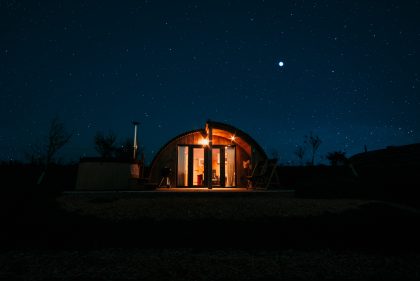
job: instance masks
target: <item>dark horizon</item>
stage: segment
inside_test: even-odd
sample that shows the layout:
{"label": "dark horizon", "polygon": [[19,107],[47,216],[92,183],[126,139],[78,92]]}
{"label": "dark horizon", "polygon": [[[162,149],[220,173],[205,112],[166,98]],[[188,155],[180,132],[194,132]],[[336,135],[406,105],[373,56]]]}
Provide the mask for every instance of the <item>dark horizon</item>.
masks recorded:
{"label": "dark horizon", "polygon": [[121,5],[92,1],[22,3],[4,0],[0,5],[0,24],[2,39],[0,43],[0,160],[24,160],[24,152],[41,142],[53,117],[58,115],[74,136],[59,154],[67,160],[77,161],[81,156],[96,156],[93,139],[96,132],[115,132],[120,142],[133,136],[132,120],[140,121],[139,144],[145,147],[147,163],[166,141],[184,132],[203,127],[207,119],[228,123],[250,134],[270,154],[276,149],[282,164],[299,162],[293,153],[297,145],[303,144],[305,136],[312,132],[322,139],[316,162],[328,163],[320,158],[330,151],[346,151],[347,157],[363,151],[365,144],[369,151],[395,145],[419,143],[420,115],[419,70],[420,22],[417,17],[420,6],[419,1],[376,3],[354,1],[343,3],[315,2],[239,1],[205,3],[193,1],[178,3],[171,1],[131,1]]}

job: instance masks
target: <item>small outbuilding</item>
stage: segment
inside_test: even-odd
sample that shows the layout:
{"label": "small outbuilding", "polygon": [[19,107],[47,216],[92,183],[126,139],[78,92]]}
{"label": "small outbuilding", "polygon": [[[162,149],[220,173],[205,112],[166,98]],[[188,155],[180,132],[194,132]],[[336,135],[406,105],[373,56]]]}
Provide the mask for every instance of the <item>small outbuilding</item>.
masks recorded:
{"label": "small outbuilding", "polygon": [[95,157],[86,157],[81,159],[80,160],[76,183],[76,190],[121,190],[134,189],[137,187],[137,183],[139,179],[141,165],[139,161],[128,161],[125,159],[110,159]]}
{"label": "small outbuilding", "polygon": [[230,125],[223,123],[211,121],[207,121],[204,129],[200,129],[186,132],[175,137],[163,146],[156,155],[151,164],[150,171],[150,181],[158,183],[160,186],[177,187],[246,187],[248,183],[247,178],[251,173],[254,165],[259,162],[267,159],[267,155],[259,144],[246,133]]}

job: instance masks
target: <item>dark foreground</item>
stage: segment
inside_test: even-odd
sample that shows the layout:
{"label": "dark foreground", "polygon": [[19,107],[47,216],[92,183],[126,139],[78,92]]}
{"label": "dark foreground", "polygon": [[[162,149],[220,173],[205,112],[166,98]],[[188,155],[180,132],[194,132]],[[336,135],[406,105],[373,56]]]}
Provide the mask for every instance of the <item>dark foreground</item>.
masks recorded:
{"label": "dark foreground", "polygon": [[2,215],[4,227],[0,235],[0,278],[4,280],[228,280],[321,280],[327,279],[362,280],[418,280],[420,276],[419,212],[415,209],[381,201],[303,199],[283,198],[275,194],[197,194],[191,195],[117,194],[69,194],[50,200],[32,197],[9,200]]}

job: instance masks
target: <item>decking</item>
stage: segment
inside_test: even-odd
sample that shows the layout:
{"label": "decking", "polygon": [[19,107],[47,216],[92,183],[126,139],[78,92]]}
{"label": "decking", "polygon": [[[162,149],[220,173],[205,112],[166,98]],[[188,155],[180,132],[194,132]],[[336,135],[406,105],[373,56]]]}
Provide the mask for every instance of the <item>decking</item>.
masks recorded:
{"label": "decking", "polygon": [[285,197],[290,198],[294,197],[295,191],[286,189],[266,190],[262,189],[242,188],[227,188],[215,187],[210,189],[202,187],[201,188],[193,187],[195,188],[190,187],[186,188],[158,188],[151,190],[94,190],[72,191],[67,191],[62,194],[86,194],[86,195],[90,194],[94,195],[107,194],[114,196],[119,194],[122,196],[132,196],[136,197],[153,196],[153,197],[162,195],[163,196],[172,194],[175,195],[188,195],[199,194],[203,195],[208,194],[233,196],[238,195],[244,195],[257,196],[255,195],[267,196],[264,194],[271,194],[268,196]]}

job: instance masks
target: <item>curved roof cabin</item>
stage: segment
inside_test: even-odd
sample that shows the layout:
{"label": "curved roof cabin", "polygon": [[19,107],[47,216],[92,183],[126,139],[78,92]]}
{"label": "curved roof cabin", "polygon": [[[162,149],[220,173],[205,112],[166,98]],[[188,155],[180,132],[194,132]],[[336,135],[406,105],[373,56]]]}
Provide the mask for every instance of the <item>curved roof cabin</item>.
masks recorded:
{"label": "curved roof cabin", "polygon": [[259,161],[267,159],[265,152],[259,144],[247,134],[240,130],[230,125],[212,121],[207,121],[205,128],[186,132],[175,137],[165,144],[156,155],[151,165],[150,176],[151,182],[160,182],[159,186],[182,187],[245,187],[247,184],[246,176],[250,175],[253,164]]}

